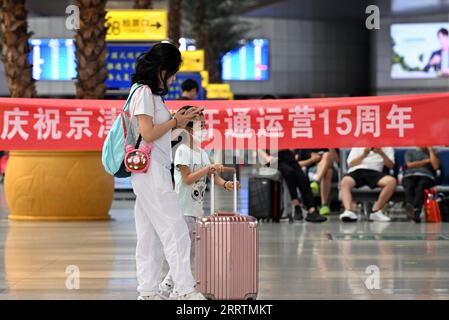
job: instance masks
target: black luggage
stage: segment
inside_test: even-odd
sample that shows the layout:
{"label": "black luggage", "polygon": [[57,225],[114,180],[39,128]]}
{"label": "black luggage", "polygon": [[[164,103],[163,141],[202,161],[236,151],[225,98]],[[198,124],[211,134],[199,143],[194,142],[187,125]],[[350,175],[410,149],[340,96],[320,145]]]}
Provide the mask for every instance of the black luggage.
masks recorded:
{"label": "black luggage", "polygon": [[272,220],[276,222],[279,222],[282,212],[282,198],[281,189],[282,187],[281,182],[265,177],[254,176],[249,178],[249,194],[248,198],[249,202],[249,215],[250,215],[258,219],[263,219]]}

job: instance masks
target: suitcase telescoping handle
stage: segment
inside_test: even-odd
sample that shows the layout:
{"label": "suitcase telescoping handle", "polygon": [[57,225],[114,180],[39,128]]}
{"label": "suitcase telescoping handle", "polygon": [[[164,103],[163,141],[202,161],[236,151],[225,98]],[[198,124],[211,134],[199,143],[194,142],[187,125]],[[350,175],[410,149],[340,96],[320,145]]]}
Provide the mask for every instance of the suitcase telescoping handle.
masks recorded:
{"label": "suitcase telescoping handle", "polygon": [[[234,184],[233,195],[233,212],[236,213],[237,211],[237,187],[236,189],[237,183],[237,178],[236,169],[234,168],[228,167],[224,167],[223,173],[224,172],[234,173],[233,174],[233,180]],[[213,172],[211,175],[211,199],[210,214],[213,215],[215,210],[214,206],[214,199],[215,179],[215,175]]]}

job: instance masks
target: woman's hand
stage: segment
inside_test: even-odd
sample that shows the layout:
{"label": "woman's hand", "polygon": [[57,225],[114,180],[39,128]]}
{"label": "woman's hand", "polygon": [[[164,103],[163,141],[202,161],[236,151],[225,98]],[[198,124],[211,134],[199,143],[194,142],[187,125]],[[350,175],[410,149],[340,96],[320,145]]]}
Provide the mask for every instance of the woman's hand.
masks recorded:
{"label": "woman's hand", "polygon": [[224,170],[224,166],[221,164],[213,164],[209,166],[209,174],[210,174],[214,173],[212,174],[222,173]]}
{"label": "woman's hand", "polygon": [[[224,187],[226,190],[226,191],[230,192],[234,190],[234,182],[232,181],[226,181],[224,185]],[[237,190],[240,190],[241,189],[241,185],[239,181],[237,181]]]}
{"label": "woman's hand", "polygon": [[204,109],[202,108],[198,108],[194,107],[187,110],[182,110],[177,112],[174,116],[174,119],[175,117],[177,123],[177,127],[179,127],[183,128],[190,122],[197,119],[202,111]]}

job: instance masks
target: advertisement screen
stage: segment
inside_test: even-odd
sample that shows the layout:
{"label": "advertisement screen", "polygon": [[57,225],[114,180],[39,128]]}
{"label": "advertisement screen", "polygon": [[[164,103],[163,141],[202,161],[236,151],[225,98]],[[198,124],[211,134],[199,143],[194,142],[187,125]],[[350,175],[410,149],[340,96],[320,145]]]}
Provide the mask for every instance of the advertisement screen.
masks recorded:
{"label": "advertisement screen", "polygon": [[394,24],[391,26],[392,50],[393,52],[391,70],[391,78],[396,79],[440,78],[449,76],[449,23],[420,23],[418,24]]}
{"label": "advertisement screen", "polygon": [[245,43],[239,48],[229,52],[222,57],[222,80],[268,80],[269,76],[269,41],[266,39],[253,39]]}

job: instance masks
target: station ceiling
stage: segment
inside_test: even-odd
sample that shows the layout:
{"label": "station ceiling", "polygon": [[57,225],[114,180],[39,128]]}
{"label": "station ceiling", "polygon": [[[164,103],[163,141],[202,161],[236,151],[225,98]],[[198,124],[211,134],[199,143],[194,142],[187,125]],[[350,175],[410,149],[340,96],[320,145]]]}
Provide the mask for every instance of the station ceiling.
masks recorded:
{"label": "station ceiling", "polygon": [[[449,0],[260,0],[258,5],[252,7],[242,14],[245,16],[256,17],[267,17],[316,20],[358,20],[365,19],[365,8],[372,3],[380,7],[381,16],[393,16],[442,13],[447,12],[449,15]],[[65,15],[65,8],[75,1],[71,0],[27,0],[27,5],[30,16],[60,16]],[[109,8],[132,8],[133,0],[109,0],[107,6]],[[155,8],[167,8],[167,0],[154,0]]]}

